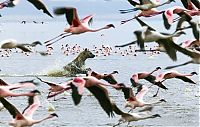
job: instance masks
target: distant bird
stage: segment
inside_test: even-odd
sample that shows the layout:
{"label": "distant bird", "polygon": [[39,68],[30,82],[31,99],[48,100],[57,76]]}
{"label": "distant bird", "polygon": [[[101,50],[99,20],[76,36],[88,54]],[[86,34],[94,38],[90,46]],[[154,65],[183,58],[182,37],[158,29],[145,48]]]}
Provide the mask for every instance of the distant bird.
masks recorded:
{"label": "distant bird", "polygon": [[52,88],[49,88],[49,92],[47,96],[47,98],[49,98],[54,97],[54,101],[58,100],[59,99],[55,99],[55,96],[64,92],[72,88],[71,87],[70,85],[69,87],[70,81],[61,83],[61,84],[54,83],[52,82],[46,81],[38,77],[37,78],[42,82],[47,84]]}
{"label": "distant bird", "polygon": [[106,81],[111,84],[117,84],[118,83],[114,77],[113,74],[115,74],[119,72],[117,71],[113,71],[112,73],[108,74],[100,74],[94,71],[89,71],[88,74],[89,76],[93,76],[100,80],[101,79],[105,80]]}
{"label": "distant bird", "polygon": [[125,107],[129,107],[131,108],[130,112],[133,108],[134,109],[137,107],[152,106],[156,104],[162,103],[163,102],[167,102],[163,99],[162,99],[156,102],[145,102],[143,99],[144,96],[148,91],[149,90],[147,86],[143,85],[142,85],[138,87],[137,93],[135,96],[133,93],[132,88],[126,87],[122,88],[122,90],[125,96],[126,102]]}
{"label": "distant bird", "polygon": [[120,118],[118,123],[117,124],[112,127],[114,127],[126,122],[128,123],[127,126],[131,123],[129,122],[135,121],[147,119],[151,118],[162,117],[158,114],[156,114],[152,115],[148,113],[152,110],[153,107],[148,107],[141,111],[136,113],[126,113],[122,111],[117,107],[115,103],[112,103],[112,108],[115,113],[121,116],[121,118]]}
{"label": "distant bird", "polygon": [[24,46],[30,46],[34,47],[39,44],[39,45],[43,45],[40,43],[42,42],[36,41],[30,44],[26,43],[18,43],[16,40],[12,39],[6,39],[8,40],[4,40],[0,42],[0,48],[5,49],[19,48],[20,49],[25,52],[33,52]]}
{"label": "distant bird", "polygon": [[102,86],[110,86],[116,88],[121,87],[119,86],[112,85],[110,84],[106,84],[104,83],[92,76],[89,76],[85,77],[75,77],[71,83],[72,93],[72,98],[73,100],[75,105],[78,105],[80,103],[82,95],[83,95],[84,89],[85,88],[87,88],[96,98],[99,102],[104,111],[106,112],[109,117],[114,115],[113,113],[111,101],[109,96],[108,93],[107,89],[104,87]]}
{"label": "distant bird", "polygon": [[20,82],[16,84],[8,84],[4,81],[1,79],[0,80],[0,97],[8,97],[13,96],[11,97],[24,96],[31,96],[35,95],[31,92],[23,93],[15,93],[10,90],[21,88],[24,87],[32,87],[36,85],[38,85],[31,80],[32,81],[26,81]]}
{"label": "distant bird", "polygon": [[184,48],[180,46],[173,42],[172,41],[172,46],[177,50],[182,53],[192,58],[191,59],[191,60],[182,64],[171,66],[166,67],[165,69],[171,69],[177,67],[186,65],[192,63],[196,64],[200,64],[200,52],[196,50],[192,50],[187,48]]}
{"label": "distant bird", "polygon": [[174,21],[173,16],[175,14],[177,14],[181,16],[182,13],[184,12],[191,16],[200,15],[200,14],[199,10],[189,10],[184,8],[180,6],[174,6],[165,10],[162,16],[163,16],[164,25],[166,29],[169,29]]}
{"label": "distant bird", "polygon": [[147,42],[154,42],[154,41],[158,43],[160,47],[162,47],[160,51],[166,52],[173,61],[175,61],[177,60],[176,53],[175,49],[170,46],[172,41],[173,41],[172,37],[178,37],[183,34],[185,34],[186,33],[180,30],[177,31],[172,34],[164,33],[157,32],[155,29],[148,25],[140,19],[138,18],[135,19],[141,24],[142,28],[143,29],[134,31],[134,33],[136,36],[137,40],[123,45],[118,45],[114,47],[122,47],[137,43],[140,47],[140,49],[144,50],[144,43]]}
{"label": "distant bird", "polygon": [[140,3],[136,2],[132,0],[128,0],[128,1],[131,5],[135,7],[136,8],[124,10],[119,10],[121,14],[122,13],[128,13],[133,11],[142,10],[142,11],[146,10],[150,10],[150,9],[165,5],[166,4],[170,4],[172,2],[176,2],[173,0],[169,0],[161,4],[159,0],[158,1],[146,0],[140,0]]}
{"label": "distant bird", "polygon": [[[112,27],[115,28],[113,24],[109,24],[101,28],[97,29],[92,29],[88,26],[90,25],[92,21],[93,15],[90,15],[80,20],[77,13],[77,9],[72,7],[59,7],[61,8],[56,8],[54,11],[55,14],[58,15],[64,15],[65,13],[66,19],[67,21],[70,26],[69,28],[65,28],[63,33],[58,36],[56,36],[56,37],[45,42],[44,43],[48,46],[68,36],[76,34],[81,34],[87,32],[96,32],[104,29],[108,29]],[[54,40],[56,41],[54,41],[50,43],[49,42],[53,40]],[[58,37],[59,39],[57,39]],[[54,39],[56,39],[58,40],[56,40]],[[62,38],[59,38],[60,37]]]}
{"label": "distant bird", "polygon": [[[42,0],[26,0],[28,1],[36,7],[34,8],[37,8],[39,10],[44,10],[42,11],[51,17],[53,17],[47,9]],[[11,8],[9,7],[14,7],[21,1],[19,0],[7,0],[5,1],[0,3],[0,9],[1,9],[5,7]]]}
{"label": "distant bird", "polygon": [[[32,117],[34,113],[40,105],[40,101],[39,100],[38,95],[36,95],[32,97],[29,97],[28,101],[29,105],[26,107],[22,113],[20,113],[16,107],[12,104],[2,97],[0,97],[0,101],[13,117],[14,120],[13,120],[10,122],[9,123],[10,126],[16,127],[20,127],[31,126],[35,124],[37,124],[48,119],[55,117],[55,116],[58,117],[58,115],[54,113],[42,119],[36,120],[32,119]],[[39,94],[39,91],[33,91],[31,92]]]}

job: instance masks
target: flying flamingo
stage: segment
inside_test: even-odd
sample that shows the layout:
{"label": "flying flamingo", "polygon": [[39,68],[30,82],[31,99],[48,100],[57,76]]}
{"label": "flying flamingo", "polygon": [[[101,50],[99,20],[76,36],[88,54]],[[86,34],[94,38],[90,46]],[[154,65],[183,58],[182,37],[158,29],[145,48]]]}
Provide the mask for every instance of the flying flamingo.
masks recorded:
{"label": "flying flamingo", "polygon": [[[157,77],[156,75],[156,82],[161,82],[161,83],[168,79],[175,78],[183,80],[182,81],[194,84],[196,84],[194,81],[187,77],[185,76],[192,76],[196,74],[197,76],[197,73],[196,72],[192,72],[189,74],[182,74],[177,71],[173,70],[169,70],[171,71],[167,71],[158,75]],[[159,91],[159,87],[156,93],[153,97],[157,96],[157,95]]]}
{"label": "flying flamingo", "polygon": [[191,16],[200,15],[200,11],[198,10],[189,10],[179,6],[173,6],[173,7],[166,9],[163,14],[163,19],[165,28],[168,29],[170,28],[172,23],[174,22],[173,17],[174,14],[177,14],[182,15],[180,14],[184,12],[190,15]]}
{"label": "flying flamingo", "polygon": [[144,10],[139,13],[132,18],[126,20],[122,20],[121,23],[122,24],[124,24],[130,21],[139,17],[152,17],[163,13],[165,11],[158,11],[157,9],[153,8],[152,9],[146,10]]}
{"label": "flying flamingo", "polygon": [[117,84],[117,82],[113,75],[114,74],[118,73],[118,71],[113,71],[112,73],[106,74],[100,74],[94,71],[89,71],[88,74],[89,76],[93,76],[100,80],[101,79],[105,80],[106,81],[111,84]]}
{"label": "flying flamingo", "polygon": [[64,92],[72,88],[69,86],[70,81],[61,83],[61,84],[54,83],[52,82],[46,81],[38,77],[37,78],[42,82],[47,84],[52,88],[49,88],[49,92],[47,96],[47,98],[54,97],[54,101],[56,101],[55,96]]}
{"label": "flying flamingo", "polygon": [[[96,32],[104,29],[108,29],[112,27],[115,28],[113,24],[109,24],[101,28],[97,29],[92,29],[88,26],[90,25],[92,21],[93,15],[86,16],[86,17],[80,20],[77,13],[77,9],[72,7],[63,7],[59,8],[56,8],[54,11],[55,14],[57,15],[61,15],[65,14],[66,18],[67,21],[70,26],[69,28],[65,28],[63,33],[58,36],[56,36],[56,37],[45,42],[43,43],[48,44],[45,46],[48,46],[68,36],[80,34],[87,32]],[[49,42],[55,39],[57,39],[57,40],[54,41],[50,43]],[[56,38],[60,38],[58,39]]]}
{"label": "flying flamingo", "polygon": [[[192,20],[192,16],[185,12],[183,12],[179,21],[178,21],[176,30],[182,30],[190,28],[192,28],[193,36],[194,34],[195,39],[200,40],[200,31],[199,20],[195,21]],[[187,21],[188,22],[190,26],[186,27],[182,27],[183,22],[184,22]],[[200,12],[199,10],[199,14],[200,16]]]}
{"label": "flying flamingo", "polygon": [[187,48],[192,48],[199,47],[200,45],[200,40],[196,40],[192,39],[194,40],[188,40],[180,44],[182,46],[180,47]]}
{"label": "flying flamingo", "polygon": [[0,80],[0,97],[8,97],[13,96],[11,97],[24,96],[31,96],[35,95],[31,92],[23,93],[15,93],[10,90],[21,88],[24,87],[32,87],[36,85],[38,85],[32,81],[33,80],[29,81],[20,82],[16,84],[8,84],[4,81],[1,79]]}
{"label": "flying flamingo", "polygon": [[117,126],[123,123],[128,122],[127,126],[131,123],[129,122],[135,121],[147,119],[151,118],[162,117],[158,114],[150,115],[149,112],[154,108],[152,107],[148,107],[143,110],[140,111],[136,113],[126,113],[122,111],[117,107],[115,103],[112,103],[112,107],[114,112],[117,114],[121,116],[122,117],[118,120],[119,122],[115,125],[113,127]]}
{"label": "flying flamingo", "polygon": [[122,90],[124,93],[126,101],[125,107],[129,107],[131,108],[130,112],[133,108],[134,109],[137,107],[151,106],[157,104],[164,102],[167,102],[163,99],[162,99],[156,102],[145,102],[143,99],[144,96],[148,91],[149,90],[147,86],[143,85],[142,85],[138,87],[137,94],[135,95],[133,94],[132,89],[132,88],[127,87],[123,87]]}
{"label": "flying flamingo", "polygon": [[[35,6],[35,8],[37,8],[39,10],[44,10],[42,11],[51,17],[53,17],[47,9],[43,2],[41,1],[43,0],[26,0]],[[0,3],[0,9],[4,8],[5,7],[12,8],[10,7],[14,7],[21,1],[19,0],[7,0],[5,1]]]}
{"label": "flying flamingo", "polygon": [[117,89],[121,87],[121,86],[114,85],[110,84],[106,84],[96,78],[92,76],[89,76],[85,77],[75,77],[71,83],[72,95],[73,100],[75,105],[78,105],[80,103],[81,99],[82,96],[84,91],[84,87],[88,89],[96,98],[99,102],[104,111],[106,112],[109,117],[114,115],[113,113],[111,101],[109,97],[107,89],[104,87],[102,86],[110,86]]}
{"label": "flying flamingo", "polygon": [[32,97],[29,97],[28,101],[29,105],[26,107],[22,113],[20,113],[16,107],[12,104],[2,97],[0,97],[0,101],[13,117],[15,119],[10,122],[9,123],[10,126],[16,127],[20,127],[31,126],[35,124],[37,124],[48,119],[55,117],[55,116],[58,117],[58,115],[54,113],[42,119],[38,120],[36,120],[32,119],[32,117],[34,113],[40,105],[40,103],[39,98],[37,94],[39,94],[39,91],[34,91],[32,92],[36,94],[36,95]]}
{"label": "flying flamingo", "polygon": [[149,10],[153,8],[158,8],[156,7],[162,6],[166,4],[170,4],[172,2],[176,2],[173,0],[169,0],[161,4],[160,1],[160,0],[153,1],[149,0],[140,0],[140,3],[136,2],[132,0],[128,0],[128,1],[131,5],[135,7],[136,8],[124,10],[119,10],[121,14],[122,13],[128,13],[134,11],[140,10],[144,11],[145,10]]}
{"label": "flying flamingo", "polygon": [[20,49],[25,52],[33,52],[24,46],[30,46],[34,47],[38,45],[42,45],[41,42],[37,41],[30,43],[32,44],[26,43],[20,43],[13,39],[7,39],[0,42],[0,48],[5,49],[19,48]]}
{"label": "flying flamingo", "polygon": [[144,22],[138,18],[135,19],[141,24],[142,28],[143,29],[134,31],[134,33],[136,36],[137,40],[126,44],[114,46],[117,47],[122,47],[137,43],[143,51],[144,47],[144,42],[154,42],[154,41],[158,43],[161,48],[162,46],[162,51],[166,52],[173,61],[176,61],[177,59],[176,54],[176,50],[170,46],[172,44],[173,40],[172,38],[174,37],[178,37],[183,34],[185,34],[186,33],[180,30],[175,31],[173,34],[163,33],[157,32],[155,29],[148,25]]}
{"label": "flying flamingo", "polygon": [[184,54],[192,58],[191,59],[191,60],[182,64],[171,66],[166,67],[165,69],[171,69],[177,67],[186,65],[192,63],[196,64],[200,64],[200,52],[196,50],[192,50],[188,48],[184,48],[180,46],[173,42],[172,45],[175,49]]}

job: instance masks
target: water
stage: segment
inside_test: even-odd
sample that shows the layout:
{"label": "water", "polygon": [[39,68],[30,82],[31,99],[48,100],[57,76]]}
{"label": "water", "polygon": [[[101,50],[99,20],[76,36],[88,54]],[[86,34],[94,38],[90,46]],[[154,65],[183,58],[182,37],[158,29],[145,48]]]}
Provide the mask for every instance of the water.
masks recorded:
{"label": "water", "polygon": [[[125,43],[135,39],[133,32],[136,29],[140,28],[138,24],[134,21],[126,24],[128,25],[120,25],[119,20],[103,20],[94,22],[92,28],[97,28],[112,22],[117,28],[94,33],[86,33],[81,35],[68,37],[54,45],[54,50],[53,55],[46,57],[41,56],[37,54],[29,56],[13,53],[11,57],[5,58],[0,58],[0,69],[2,70],[0,73],[2,79],[9,83],[12,83],[25,80],[35,79],[38,81],[35,77],[29,75],[43,75],[51,70],[58,69],[65,65],[75,58],[77,54],[66,56],[61,53],[60,49],[62,44],[66,44],[73,45],[77,43],[79,45],[83,48],[91,48],[95,45],[100,46],[103,44],[112,46]],[[177,79],[171,79],[164,82],[168,90],[160,90],[159,97],[153,98],[152,97],[158,88],[154,87],[151,88],[145,97],[146,101],[152,101],[163,98],[168,102],[159,105],[154,108],[153,113],[161,115],[163,117],[159,118],[133,122],[129,125],[134,126],[153,126],[151,127],[160,126],[193,126],[199,126],[199,86],[183,82]],[[99,105],[96,99],[92,96],[87,96],[89,93],[86,89],[80,105],[76,106],[75,107],[70,96],[65,94],[66,100],[53,101],[53,99],[47,100],[54,105],[59,118],[55,118],[51,120],[35,125],[35,127],[60,127],[83,126],[90,126],[107,127],[112,126],[117,123],[117,122],[120,117],[116,115],[112,118],[109,118]],[[189,58],[178,53],[178,62],[172,62],[166,54],[161,53],[152,57],[148,54],[138,53],[137,56],[130,55],[126,56],[122,56],[118,54],[114,54],[110,56],[101,56],[86,60],[86,67],[89,67],[98,72],[103,73],[108,73],[116,70],[120,73],[116,75],[116,79],[120,82],[124,82],[125,84],[130,85],[129,79],[133,73],[144,71],[150,71],[159,66],[163,68],[170,65],[186,62]],[[36,40],[45,41],[50,38],[61,33],[66,25],[66,23],[61,21],[45,20],[45,24],[36,24],[32,23],[32,19],[29,19],[27,24],[20,24],[21,20],[18,19],[13,21],[2,20],[0,29],[2,30],[0,34],[0,40],[11,38],[15,39],[21,42],[32,42]],[[41,100],[41,105],[35,113],[33,118],[36,119],[42,118],[48,114],[47,107],[47,101],[46,97],[48,92],[49,87],[45,84],[41,83],[42,84],[36,88],[42,91]],[[108,88],[110,96],[123,111],[129,111],[123,107],[125,102],[121,92]],[[10,103],[11,101],[21,112],[27,105],[26,97],[19,97],[15,98],[9,98]],[[6,110],[0,111],[0,127],[8,127],[7,122],[12,118]],[[199,72],[199,66],[194,64],[177,68],[176,70],[182,73],[189,73],[193,71]],[[59,83],[65,81],[70,78],[60,77],[47,77],[41,76],[43,79]],[[156,19],[152,19],[147,22],[160,31],[167,31],[159,28],[160,20],[156,20],[162,16],[158,16]],[[179,41],[183,41],[189,37],[194,37],[189,30],[187,36],[182,36]],[[15,92],[24,92],[30,90],[31,88],[15,90]],[[152,85],[142,79],[141,82],[149,86]],[[198,76],[191,77],[194,81],[198,82]],[[44,47],[38,45],[37,50],[44,50]],[[166,32],[173,32],[173,26],[172,29]],[[121,19],[123,19],[127,16],[122,16]],[[65,95],[60,95],[57,97],[61,97]]]}

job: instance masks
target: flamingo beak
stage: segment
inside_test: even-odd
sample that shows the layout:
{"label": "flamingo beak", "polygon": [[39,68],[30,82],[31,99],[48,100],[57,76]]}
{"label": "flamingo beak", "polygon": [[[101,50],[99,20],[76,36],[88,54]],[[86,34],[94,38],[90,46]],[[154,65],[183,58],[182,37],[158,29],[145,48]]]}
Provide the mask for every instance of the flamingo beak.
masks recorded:
{"label": "flamingo beak", "polygon": [[111,27],[115,28],[116,27],[112,24],[109,24],[106,26]]}

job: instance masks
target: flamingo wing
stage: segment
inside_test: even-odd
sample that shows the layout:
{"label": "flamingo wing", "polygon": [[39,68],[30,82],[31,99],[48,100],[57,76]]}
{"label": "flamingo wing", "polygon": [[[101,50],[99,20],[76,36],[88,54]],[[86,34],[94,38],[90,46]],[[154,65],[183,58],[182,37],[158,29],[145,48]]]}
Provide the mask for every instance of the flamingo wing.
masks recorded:
{"label": "flamingo wing", "polygon": [[200,1],[198,0],[191,0],[192,3],[199,9],[200,9]]}
{"label": "flamingo wing", "polygon": [[72,95],[71,93],[73,101],[75,105],[78,105],[80,102],[82,97],[83,96],[79,94],[78,89],[76,86],[71,83],[70,84],[72,91]]}
{"label": "flamingo wing", "polygon": [[37,77],[37,79],[38,79],[42,82],[47,84],[52,87],[57,86],[57,84],[43,80],[41,78]]}
{"label": "flamingo wing", "polygon": [[147,77],[143,78],[151,83],[154,83],[156,79],[156,77],[150,74],[151,75],[148,75]]}
{"label": "flamingo wing", "polygon": [[13,117],[13,118],[18,119],[24,119],[24,116],[16,109],[17,108],[5,99],[2,97],[0,97],[0,100],[3,105],[9,112]]}
{"label": "flamingo wing", "polygon": [[149,90],[147,86],[143,85],[137,89],[139,89],[139,91],[136,96],[137,99],[143,100],[144,95],[149,91],[147,90]]}
{"label": "flamingo wing", "polygon": [[183,76],[178,76],[174,77],[182,80],[185,82],[188,82],[194,84],[196,84],[194,81],[187,77]]}
{"label": "flamingo wing", "polygon": [[93,21],[93,15],[89,15],[89,16],[84,17],[86,18],[81,19],[81,21],[79,21],[89,26],[91,26],[91,25]]}
{"label": "flamingo wing", "polygon": [[61,8],[56,8],[54,11],[54,12],[56,15],[60,15],[65,14],[68,24],[71,25],[75,26],[75,27],[81,24],[81,23],[78,16],[76,8],[70,7],[59,7]]}
{"label": "flamingo wing", "polygon": [[139,5],[141,4],[141,0],[140,0],[140,4],[139,3],[132,0],[128,0],[129,3],[133,6]]}
{"label": "flamingo wing", "polygon": [[9,86],[6,82],[1,79],[0,80],[0,86]]}
{"label": "flamingo wing", "polygon": [[183,5],[186,9],[188,8],[188,4],[189,4],[188,0],[181,0],[181,1]]}
{"label": "flamingo wing", "polygon": [[132,88],[128,87],[124,87],[123,86],[122,91],[124,94],[124,98],[127,99],[134,96],[134,94]]}
{"label": "flamingo wing", "polygon": [[43,12],[50,16],[51,17],[53,17],[50,12],[49,12],[44,4],[41,0],[26,0],[28,1],[34,5],[39,11],[40,9],[44,11]]}
{"label": "flamingo wing", "polygon": [[103,79],[109,83],[112,84],[117,84],[118,83],[115,78],[114,78],[112,74],[107,74],[109,75],[104,75],[104,78]]}
{"label": "flamingo wing", "polygon": [[167,38],[169,39],[160,39],[156,41],[158,44],[163,46],[167,54],[173,61],[177,61],[177,56],[175,48],[174,48],[171,46],[173,42],[173,39],[171,38]]}
{"label": "flamingo wing", "polygon": [[138,21],[141,26],[147,26],[149,30],[156,31],[156,30],[147,24],[137,17],[136,18],[137,22]]}
{"label": "flamingo wing", "polygon": [[86,87],[96,98],[99,102],[104,111],[105,111],[110,118],[110,116],[112,117],[114,116],[112,108],[112,104],[110,98],[109,98],[107,89],[106,89],[103,87],[99,85],[92,85],[94,86]]}
{"label": "flamingo wing", "polygon": [[28,99],[28,106],[26,107],[22,113],[23,115],[28,117],[32,118],[32,117],[34,113],[40,105],[39,97],[37,95],[35,96],[30,96]]}

